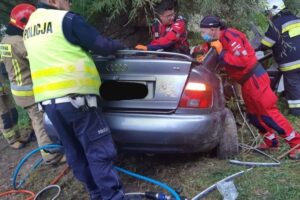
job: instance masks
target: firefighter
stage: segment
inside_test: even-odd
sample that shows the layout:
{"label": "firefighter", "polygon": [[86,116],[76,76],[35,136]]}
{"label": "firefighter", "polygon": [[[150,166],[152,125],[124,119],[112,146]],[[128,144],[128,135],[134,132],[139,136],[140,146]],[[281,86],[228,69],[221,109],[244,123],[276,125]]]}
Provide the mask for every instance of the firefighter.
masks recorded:
{"label": "firefighter", "polygon": [[[21,138],[19,133],[17,124],[18,118],[18,113],[11,97],[8,91],[6,91],[6,87],[4,87],[5,83],[4,79],[3,74],[0,74],[0,116],[1,114],[0,123],[0,130],[4,137],[7,141],[12,149],[21,149],[26,141],[21,141]],[[3,64],[1,59],[0,61],[1,65]]]}
{"label": "firefighter", "polygon": [[266,0],[266,3],[264,7],[266,11],[266,13],[272,24],[269,27],[264,37],[261,41],[261,45],[258,49],[263,50],[272,49],[275,60],[279,66],[279,70],[282,72],[284,80],[285,96],[288,102],[291,115],[300,116],[300,72],[300,18],[296,16],[288,10],[282,0]]}
{"label": "firefighter", "polygon": [[[50,139],[46,132],[44,128],[43,119],[43,113],[38,110],[38,105],[34,101],[31,76],[30,72],[29,63],[26,57],[27,55],[24,45],[23,40],[23,31],[26,24],[31,14],[31,13],[35,11],[35,7],[29,4],[22,3],[16,6],[12,10],[10,16],[10,21],[7,27],[6,33],[1,42],[0,47],[2,51],[3,59],[10,82],[11,92],[15,101],[17,105],[25,109],[27,112],[32,123],[32,127],[36,136],[37,140],[39,146],[42,146],[53,143]],[[56,153],[51,153],[47,151],[42,150],[41,153],[44,160],[46,164],[53,164],[58,162],[62,158],[62,154]]]}
{"label": "firefighter", "polygon": [[69,12],[71,4],[70,0],[39,0],[36,11],[31,16],[24,30],[23,37],[29,60],[34,92],[35,102],[39,103],[48,116],[51,121],[58,132],[61,141],[64,147],[68,164],[72,169],[75,177],[84,184],[90,196],[90,199],[116,200],[123,199],[124,196],[120,180],[114,167],[114,159],[116,156],[116,151],[110,130],[104,118],[101,110],[97,101],[97,97],[99,97],[100,79],[98,72],[89,51],[102,55],[108,55],[125,48],[120,42],[106,38],[100,35],[97,30],[89,25],[80,15]]}
{"label": "firefighter", "polygon": [[173,0],[164,0],[156,6],[155,11],[158,17],[154,19],[151,30],[152,34],[152,41],[147,46],[139,44],[135,48],[139,50],[147,50],[154,51],[162,49],[165,51],[177,52],[189,55],[190,54],[189,45],[187,38],[187,34],[186,23],[183,17],[179,16],[176,17],[175,6]]}
{"label": "firefighter", "polygon": [[[223,27],[221,20],[215,16],[205,16],[200,23],[200,31],[203,38],[206,42],[209,42],[211,47],[214,47],[219,55],[220,65],[224,67],[229,77],[236,81],[242,85],[242,94],[248,114],[251,123],[258,128],[260,133],[264,136],[264,142],[257,147],[264,150],[272,148],[278,148],[279,142],[275,132],[277,132],[289,145],[292,148],[300,143],[300,135],[291,125],[286,118],[282,115],[277,107],[276,108],[277,97],[271,89],[269,76],[261,65],[257,61],[254,49],[252,48],[245,35],[236,29]],[[289,153],[289,157],[292,159],[300,159],[300,147]]]}

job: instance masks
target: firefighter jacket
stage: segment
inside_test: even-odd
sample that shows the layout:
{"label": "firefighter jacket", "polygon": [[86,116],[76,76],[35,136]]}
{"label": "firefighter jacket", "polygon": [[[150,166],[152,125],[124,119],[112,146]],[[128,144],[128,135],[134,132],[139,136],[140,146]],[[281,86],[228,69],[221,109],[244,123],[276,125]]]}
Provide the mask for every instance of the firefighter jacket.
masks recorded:
{"label": "firefighter jacket", "polygon": [[34,99],[32,87],[32,82],[28,59],[26,58],[27,54],[24,46],[22,34],[14,34],[22,31],[15,30],[14,31],[15,27],[9,26],[7,31],[0,45],[1,53],[3,61],[5,65],[9,80],[10,80],[11,91],[15,100],[16,104],[22,107],[27,107],[34,104]]}
{"label": "firefighter jacket", "polygon": [[147,45],[148,50],[152,50],[154,51],[160,49],[167,51],[177,52],[185,54],[189,54],[190,52],[189,48],[189,44],[187,40],[187,33],[186,24],[185,20],[181,17],[179,16],[174,22],[174,23],[169,26],[163,25],[159,19],[155,19],[153,24],[152,27],[152,31],[153,39],[149,45]]}
{"label": "firefighter jacket", "polygon": [[64,35],[62,26],[64,17],[67,13],[67,11],[39,8],[31,16],[24,30],[23,36],[29,59],[33,83],[33,88],[36,102],[40,102],[45,100],[58,98],[72,94],[92,94],[99,95],[100,79],[97,69],[91,57],[87,51],[83,50],[80,46],[74,45],[67,41]]}
{"label": "firefighter jacket", "polygon": [[279,66],[279,69],[284,72],[300,68],[300,18],[296,16],[287,10],[285,9],[271,19],[272,25],[270,25],[264,37],[261,42],[262,44],[261,48],[263,49],[272,48],[273,54],[276,61]]}
{"label": "firefighter jacket", "polygon": [[230,77],[234,80],[240,83],[244,82],[246,77],[248,77],[256,66],[257,60],[254,49],[251,46],[245,35],[241,32],[235,29],[231,28],[227,28],[221,31],[220,42],[222,43],[223,49],[220,54],[219,59],[220,57],[221,64],[225,69]]}

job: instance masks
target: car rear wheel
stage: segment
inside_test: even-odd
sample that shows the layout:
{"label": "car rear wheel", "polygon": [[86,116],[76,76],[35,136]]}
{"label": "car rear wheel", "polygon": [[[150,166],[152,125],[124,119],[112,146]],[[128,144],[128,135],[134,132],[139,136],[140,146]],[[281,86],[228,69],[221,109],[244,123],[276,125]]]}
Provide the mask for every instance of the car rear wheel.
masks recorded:
{"label": "car rear wheel", "polygon": [[219,144],[217,148],[217,157],[221,159],[224,159],[232,157],[238,154],[239,149],[238,146],[238,140],[237,129],[234,116],[230,110],[226,108],[226,111],[224,125],[224,131],[221,136]]}

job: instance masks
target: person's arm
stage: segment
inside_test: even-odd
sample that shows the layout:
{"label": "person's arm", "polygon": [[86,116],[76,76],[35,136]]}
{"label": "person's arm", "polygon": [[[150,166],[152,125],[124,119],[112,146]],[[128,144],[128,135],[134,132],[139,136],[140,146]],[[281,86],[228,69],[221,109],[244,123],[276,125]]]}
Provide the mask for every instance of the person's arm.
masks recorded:
{"label": "person's arm", "polygon": [[186,26],[184,20],[177,20],[172,26],[170,31],[164,36],[157,39],[154,39],[148,46],[147,44],[147,49],[150,50],[154,51],[160,49],[166,49],[173,45],[179,40],[181,35],[186,32]]}
{"label": "person's arm", "polygon": [[238,68],[244,68],[246,63],[247,63],[253,59],[253,55],[249,55],[249,53],[246,47],[244,46],[245,42],[243,42],[243,38],[237,35],[233,36],[235,37],[231,37],[227,38],[229,44],[229,48],[228,49],[224,49],[222,48],[222,44],[218,41],[212,42],[210,46],[215,47],[219,55],[219,58],[221,62]]}
{"label": "person's arm", "polygon": [[20,39],[18,43],[13,48],[14,53],[16,53],[20,58],[28,60],[27,59],[27,52],[24,44],[23,39],[21,36]]}
{"label": "person's arm", "polygon": [[126,48],[123,44],[116,40],[111,39],[103,36],[93,27],[86,22],[83,17],[71,12],[68,12],[65,17],[63,21],[63,31],[66,38],[72,44],[81,46],[84,50],[89,50],[96,54],[107,55],[112,54],[116,51]]}
{"label": "person's arm", "polygon": [[260,46],[255,50],[260,50],[264,51],[273,47],[276,43],[278,39],[278,35],[281,33],[276,33],[276,29],[275,31],[274,27],[269,26],[269,27],[263,38],[262,38]]}
{"label": "person's arm", "polygon": [[209,50],[210,46],[209,47],[209,43],[205,42],[206,43],[200,44],[192,48],[190,52],[190,55],[197,60],[197,61],[202,62],[205,56]]}

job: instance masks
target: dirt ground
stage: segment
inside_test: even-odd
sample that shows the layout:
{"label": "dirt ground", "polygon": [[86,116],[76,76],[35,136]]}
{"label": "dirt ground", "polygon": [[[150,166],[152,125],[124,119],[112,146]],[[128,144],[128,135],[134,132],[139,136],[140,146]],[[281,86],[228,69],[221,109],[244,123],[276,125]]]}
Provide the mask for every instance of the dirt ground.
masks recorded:
{"label": "dirt ground", "polygon": [[[166,179],[173,188],[179,191],[183,189],[180,184],[180,179],[173,179],[176,174],[183,174],[180,176],[185,176],[183,173],[189,174],[189,171],[195,171],[201,167],[205,168],[206,162],[199,162],[209,158],[201,157],[204,155],[172,155],[161,155],[157,156],[137,154],[120,153],[117,160],[116,165],[163,182],[160,178]],[[12,189],[12,174],[20,160],[28,153],[32,150],[37,147],[36,141],[33,141],[26,145],[26,147],[20,150],[12,150],[2,136],[0,139],[0,193]],[[42,165],[32,172],[21,188],[32,191],[36,193],[46,187],[67,165],[63,163],[62,165],[54,166]],[[73,177],[72,172],[68,172],[58,183],[62,190],[58,199],[70,200],[89,199],[82,185]],[[126,192],[160,191],[163,191],[159,188],[149,183],[129,177],[123,174],[120,174],[122,182]],[[41,157],[38,153],[28,160],[26,162],[19,173],[17,180],[17,182],[29,172],[33,163]],[[0,197],[1,199],[13,200],[25,199],[29,196],[23,195],[12,195],[8,197]],[[47,192],[42,199],[51,199],[51,195],[55,194],[55,190]]]}

